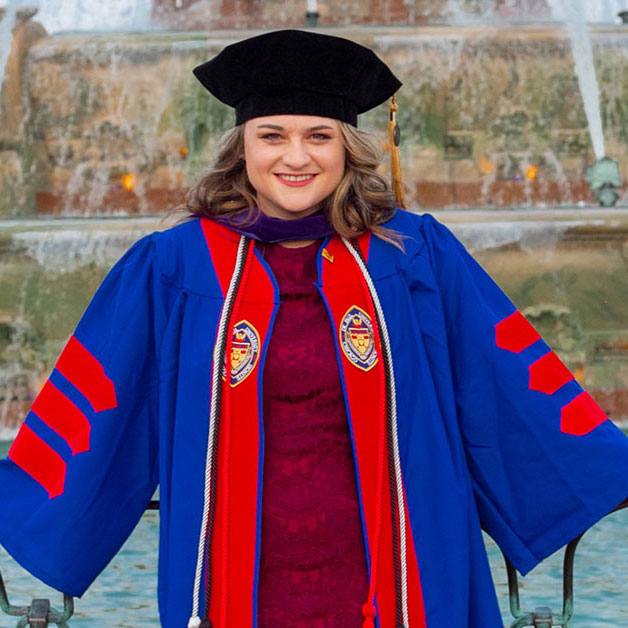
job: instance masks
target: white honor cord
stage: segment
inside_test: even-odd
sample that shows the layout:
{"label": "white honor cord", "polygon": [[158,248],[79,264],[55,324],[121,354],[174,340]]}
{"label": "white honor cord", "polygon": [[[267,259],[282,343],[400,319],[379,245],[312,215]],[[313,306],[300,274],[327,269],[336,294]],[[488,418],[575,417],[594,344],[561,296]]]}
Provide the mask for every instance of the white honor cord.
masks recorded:
{"label": "white honor cord", "polygon": [[380,322],[381,339],[389,359],[384,361],[392,391],[390,403],[392,430],[394,468],[395,472],[397,507],[399,519],[401,576],[402,609],[403,625],[409,628],[407,580],[405,511],[404,503],[397,426],[397,414],[395,381],[389,335],[382,307],[375,287],[369,272],[360,254],[348,240],[343,237],[343,242],[356,261],[365,279]]}
{"label": "white honor cord", "polygon": [[212,379],[209,424],[208,444],[206,457],[203,514],[202,518],[194,583],[192,615],[188,624],[188,628],[198,628],[201,622],[199,611],[200,589],[208,521],[212,481],[211,472],[213,460],[213,445],[219,410],[217,392],[221,382],[221,374],[223,366],[220,359],[227,341],[228,319],[236,293],[236,288],[244,266],[247,237],[241,236],[238,247],[235,265],[220,316],[217,337],[213,355]]}

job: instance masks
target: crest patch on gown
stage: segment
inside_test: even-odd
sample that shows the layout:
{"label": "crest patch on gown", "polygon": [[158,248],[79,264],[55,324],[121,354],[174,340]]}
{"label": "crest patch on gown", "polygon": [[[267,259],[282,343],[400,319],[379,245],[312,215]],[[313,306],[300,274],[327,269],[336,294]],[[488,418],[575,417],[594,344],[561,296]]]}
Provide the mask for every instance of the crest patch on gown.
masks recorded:
{"label": "crest patch on gown", "polygon": [[339,334],[340,344],[345,355],[354,365],[363,370],[368,371],[377,363],[377,352],[375,346],[375,341],[373,327],[371,319],[367,313],[357,306],[352,306],[347,311],[343,317],[340,327]]}
{"label": "crest patch on gown", "polygon": [[231,352],[229,359],[231,370],[230,383],[232,387],[236,386],[246,379],[253,370],[257,364],[259,356],[260,339],[257,330],[247,320],[242,320],[234,325]]}

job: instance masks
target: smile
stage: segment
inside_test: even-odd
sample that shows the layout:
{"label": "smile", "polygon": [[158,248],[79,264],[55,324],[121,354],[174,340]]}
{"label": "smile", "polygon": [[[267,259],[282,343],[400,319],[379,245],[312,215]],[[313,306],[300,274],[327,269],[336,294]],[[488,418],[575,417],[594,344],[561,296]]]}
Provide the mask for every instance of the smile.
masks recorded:
{"label": "smile", "polygon": [[283,183],[290,186],[301,186],[306,185],[310,182],[315,178],[316,174],[293,175],[283,174],[276,174],[275,176]]}

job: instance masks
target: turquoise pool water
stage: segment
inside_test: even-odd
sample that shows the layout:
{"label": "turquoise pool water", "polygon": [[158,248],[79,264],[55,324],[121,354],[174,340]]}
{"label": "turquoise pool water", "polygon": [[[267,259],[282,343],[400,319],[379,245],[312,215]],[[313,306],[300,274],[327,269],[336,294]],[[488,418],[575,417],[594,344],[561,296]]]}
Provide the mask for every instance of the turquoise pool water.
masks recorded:
{"label": "turquoise pool water", "polygon": [[[69,625],[75,628],[134,628],[159,625],[156,600],[157,572],[158,513],[150,512],[145,514],[126,544],[92,586],[83,598],[75,601],[75,614]],[[628,625],[628,509],[607,517],[585,535],[576,553],[574,595],[575,603],[573,628],[616,628]],[[522,609],[531,611],[538,606],[549,606],[557,612],[562,608],[562,551],[551,557],[520,582]],[[49,597],[55,607],[61,606],[61,596],[29,575],[7,555],[0,546],[0,565],[11,601],[15,605],[27,604],[32,597]],[[508,595],[506,574],[501,553],[494,543],[486,536],[486,543],[505,626],[509,626],[512,620],[508,612]],[[0,614],[0,627],[12,628],[18,622],[14,619]],[[0,443],[0,458],[5,455],[9,443]]]}

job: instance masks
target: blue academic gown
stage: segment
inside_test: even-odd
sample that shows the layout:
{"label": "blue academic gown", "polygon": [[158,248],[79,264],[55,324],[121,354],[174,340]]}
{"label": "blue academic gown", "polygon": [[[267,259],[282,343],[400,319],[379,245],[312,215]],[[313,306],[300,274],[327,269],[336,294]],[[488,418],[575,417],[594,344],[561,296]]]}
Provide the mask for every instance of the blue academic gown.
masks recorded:
{"label": "blue academic gown", "polygon": [[[508,299],[446,228],[429,215],[419,216],[400,210],[386,225],[404,235],[404,252],[373,235],[359,238],[388,325],[395,375],[399,448],[409,540],[407,563],[411,628],[499,628],[502,624],[481,533],[482,524],[522,574],[601,518],[628,495],[628,442]],[[184,628],[189,619],[202,513],[213,351],[221,308],[234,264],[239,235],[207,219],[196,219],[141,239],[116,264],[97,291],[20,430],[7,459],[0,461],[0,542],[28,571],[55,588],[80,597],[128,538],[158,485],[160,489],[159,606],[163,627]],[[242,356],[224,386],[217,482],[218,502],[212,552],[213,595],[210,605],[214,626],[256,626],[263,459],[262,372],[279,298],[277,283],[257,250],[252,251],[231,323]],[[381,349],[363,280],[340,238],[325,239],[318,255],[319,289],[327,307],[337,350],[353,449],[368,565],[371,571],[376,508],[389,518],[389,500],[376,501],[376,465],[384,395]],[[394,626],[391,597],[390,525],[384,521],[378,561],[378,626]],[[359,331],[374,350],[363,356],[351,343]]]}

